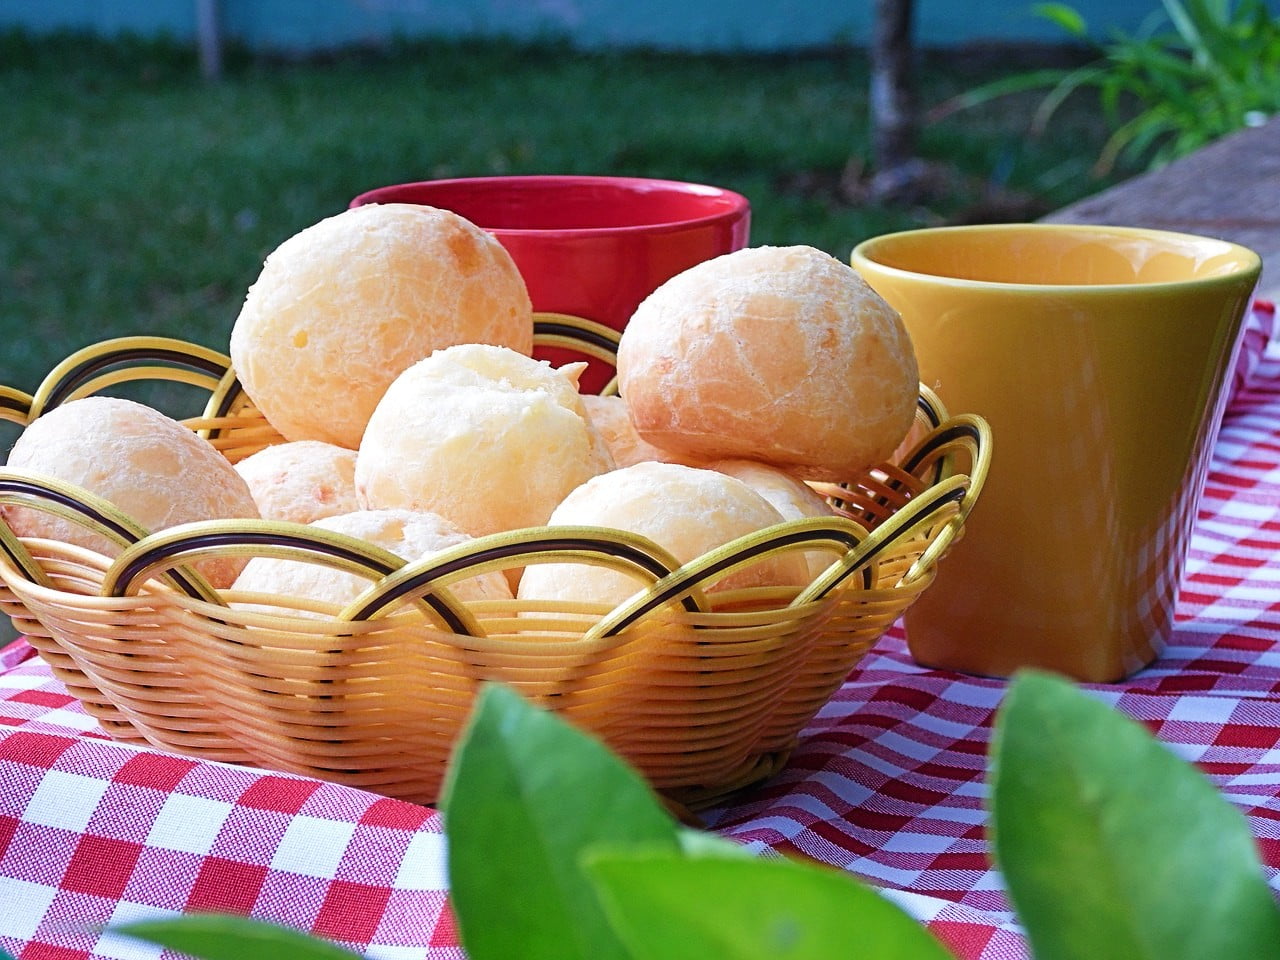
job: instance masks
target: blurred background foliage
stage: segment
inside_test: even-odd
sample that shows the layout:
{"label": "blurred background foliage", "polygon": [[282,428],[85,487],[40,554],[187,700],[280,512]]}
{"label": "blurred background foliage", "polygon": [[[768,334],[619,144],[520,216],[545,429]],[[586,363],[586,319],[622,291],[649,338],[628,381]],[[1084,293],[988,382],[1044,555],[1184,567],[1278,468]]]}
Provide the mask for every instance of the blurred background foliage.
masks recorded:
{"label": "blurred background foliage", "polygon": [[[204,83],[193,48],[164,40],[58,33],[36,37],[15,30],[0,36],[0,302],[0,382],[29,390],[69,351],[112,335],[141,333],[181,336],[222,350],[246,290],[270,250],[296,231],[343,208],[352,196],[373,186],[416,179],[502,173],[580,173],[652,176],[708,182],[742,191],[753,203],[752,244],[808,243],[845,259],[854,243],[872,234],[924,224],[1029,219],[1090,193],[1130,172],[1120,165],[1100,180],[1090,170],[1109,132],[1093,104],[1065,105],[1036,137],[1027,136],[1039,95],[1015,94],[921,126],[916,149],[928,163],[928,180],[909,204],[888,204],[860,195],[854,175],[868,157],[867,57],[854,47],[788,54],[709,54],[574,50],[564,42],[422,41],[287,61],[227,48],[221,80]],[[925,110],[1017,69],[1078,65],[1077,49],[1018,47],[916,52],[915,95]]]}
{"label": "blurred background foliage", "polygon": [[[1041,17],[1059,26],[1069,39],[1092,51],[1093,57],[1077,68],[1050,68],[1014,73],[968,91],[933,111],[936,118],[1033,89],[1045,92],[1032,122],[1033,132],[1049,128],[1061,107],[1074,98],[1088,97],[1108,125],[1109,133],[1094,170],[1103,175],[1118,165],[1160,167],[1238,129],[1262,124],[1280,111],[1280,21],[1265,0],[1162,0],[1138,31],[1111,29],[1100,40],[1078,8],[1064,3],[1040,3],[1033,8]],[[909,6],[913,0],[888,0]]]}

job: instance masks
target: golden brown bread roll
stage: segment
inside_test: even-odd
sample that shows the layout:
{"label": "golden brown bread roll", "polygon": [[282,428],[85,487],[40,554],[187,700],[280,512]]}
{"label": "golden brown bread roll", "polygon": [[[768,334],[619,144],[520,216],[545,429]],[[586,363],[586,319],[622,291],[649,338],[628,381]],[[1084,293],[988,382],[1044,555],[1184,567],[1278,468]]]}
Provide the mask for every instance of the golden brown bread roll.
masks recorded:
{"label": "golden brown bread roll", "polygon": [[[601,526],[644,535],[664,548],[684,564],[736,538],[782,522],[782,516],[765,499],[740,480],[717,471],[652,461],[643,462],[598,476],[572,491],[550,516],[547,524]],[[580,563],[532,564],[525,569],[517,592],[520,599],[618,603],[652,583],[602,567]],[[807,565],[797,552],[787,552],[733,574],[707,589],[725,589],[764,585],[805,585],[808,581]]]}
{"label": "golden brown bread roll", "polygon": [[[709,464],[708,469],[716,470],[741,480],[766,499],[785,520],[833,516],[833,511],[826,500],[804,482],[780,469],[767,464],[745,460],[724,460]],[[838,557],[834,550],[821,549],[805,552],[805,556],[811,579],[824,570]]]}
{"label": "golden brown bread roll", "polygon": [[[472,538],[446,519],[430,513],[402,510],[359,511],[323,518],[312,523],[312,527],[341,533],[383,548],[410,563]],[[253,557],[233,584],[236,590],[261,592],[331,603],[340,608],[353,601],[375,581],[319,563],[264,557]],[[476,600],[511,599],[511,592],[505,577],[500,572],[489,572],[454,583],[449,589],[456,599],[465,601]],[[297,610],[301,616],[319,616],[308,611]]]}
{"label": "golden brown bread roll", "polygon": [[[183,424],[148,406],[121,398],[91,396],[65,403],[37,418],[25,429],[13,446],[7,465],[70,482],[106,499],[149,532],[203,519],[257,518],[259,513],[247,485],[224,456]],[[120,550],[105,537],[71,522],[30,508],[6,507],[3,515],[18,536],[39,537],[76,544],[112,557]],[[226,557],[201,561],[194,566],[215,587],[228,587],[244,564],[242,559]]]}
{"label": "golden brown bread roll", "polygon": [[305,524],[327,517],[359,510],[354,483],[355,451],[320,441],[304,440],[281,443],[263,449],[236,464],[235,469],[246,482],[263,518]]}
{"label": "golden brown bread roll", "polygon": [[389,388],[371,418],[356,459],[356,493],[365,508],[401,508],[436,512],[476,536],[517,528],[542,525],[569,491],[589,478],[614,467],[603,441],[587,418],[576,384],[581,364],[563,372],[503,347],[469,344],[439,350],[402,373]]}
{"label": "golden brown bread roll", "polygon": [[918,390],[918,370],[911,342],[898,314],[849,266],[810,246],[748,248],[703,262],[667,281],[642,302],[622,333],[618,356],[619,386],[640,437],[662,449],[705,460],[743,458],[776,464],[815,479],[849,479],[891,454],[912,422]]}
{"label": "golden brown bread roll", "polygon": [[688,459],[652,445],[639,436],[631,420],[625,401],[618,395],[603,396],[585,393],[582,397],[589,419],[600,433],[617,467],[623,467],[646,461],[675,462],[697,465]]}
{"label": "golden brown bread roll", "polygon": [[230,356],[247,394],[275,428],[289,440],[316,439],[355,449],[376,403],[397,374],[438,348],[469,342],[499,344],[529,355],[532,350],[532,309],[525,284],[509,254],[491,235],[450,211],[410,204],[371,204],[347,210],[302,230],[273,250],[248,293],[230,337]]}

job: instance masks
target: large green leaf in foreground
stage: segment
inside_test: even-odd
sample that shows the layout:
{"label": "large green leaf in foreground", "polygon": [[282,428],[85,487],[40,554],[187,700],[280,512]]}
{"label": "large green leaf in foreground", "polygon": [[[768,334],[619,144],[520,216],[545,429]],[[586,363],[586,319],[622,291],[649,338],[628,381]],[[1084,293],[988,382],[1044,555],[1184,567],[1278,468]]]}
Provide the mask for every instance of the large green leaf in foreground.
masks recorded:
{"label": "large green leaf in foreground", "polygon": [[244,917],[211,913],[187,915],[170,919],[140,921],[111,928],[111,932],[156,944],[201,960],[331,960],[359,960],[359,956],[328,942],[288,928]]}
{"label": "large green leaf in foreground", "polygon": [[1207,958],[1280,958],[1280,910],[1265,882],[1247,821],[1200,773],[1166,749],[1141,726],[1059,679],[1031,672],[1014,679],[999,716],[993,748],[993,815],[995,855],[1037,960],[1187,960]]}
{"label": "large green leaf in foreground", "polygon": [[636,960],[826,960],[842,957],[860,957],[878,960],[949,960],[950,955],[918,922],[868,887],[834,870],[796,862],[713,857],[683,858],[671,855],[615,854],[603,853],[588,859],[588,869],[602,888],[608,912]]}
{"label": "large green leaf in foreground", "polygon": [[450,765],[442,804],[449,844],[450,887],[462,942],[472,960],[616,960],[629,957],[607,922],[592,887],[581,866],[582,852],[599,844],[679,851],[677,826],[640,775],[600,744],[549,712],[535,708],[510,689],[492,684],[483,690]]}

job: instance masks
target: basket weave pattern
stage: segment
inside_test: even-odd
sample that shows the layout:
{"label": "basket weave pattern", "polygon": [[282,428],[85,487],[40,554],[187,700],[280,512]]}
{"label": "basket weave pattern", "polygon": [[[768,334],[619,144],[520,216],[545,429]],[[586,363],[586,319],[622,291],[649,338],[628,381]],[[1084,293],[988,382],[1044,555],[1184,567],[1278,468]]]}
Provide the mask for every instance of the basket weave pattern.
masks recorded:
{"label": "basket weave pattern", "polygon": [[[638,767],[660,791],[695,807],[777,771],[809,721],[865,653],[932,581],[938,563],[962,530],[986,472],[990,445],[986,424],[976,417],[952,417],[922,388],[919,425],[923,438],[899,465],[888,464],[825,490],[840,516],[781,524],[678,568],[657,546],[615,530],[538,528],[481,538],[425,562],[392,566],[369,544],[270,521],[208,521],[138,538],[125,531],[118,559],[48,540],[20,539],[0,520],[0,607],[110,736],[186,754],[320,777],[420,803],[434,803],[452,746],[482,682],[501,681],[598,735]],[[0,391],[0,415],[21,425],[60,402],[134,379],[178,379],[210,390],[204,414],[187,422],[235,461],[281,439],[244,397],[225,356],[178,341],[129,337],[82,350],[50,374],[35,395]],[[186,564],[214,553],[290,556],[366,572],[370,590],[347,608],[211,589]],[[638,595],[619,607],[524,600],[457,602],[448,585],[478,572],[567,558],[635,571]],[[704,589],[726,572],[778,550],[827,550],[833,564],[808,587],[709,592]],[[130,522],[83,490],[0,469],[0,501],[76,516],[97,529]],[[609,359],[612,334],[585,321],[542,315],[539,340]]]}

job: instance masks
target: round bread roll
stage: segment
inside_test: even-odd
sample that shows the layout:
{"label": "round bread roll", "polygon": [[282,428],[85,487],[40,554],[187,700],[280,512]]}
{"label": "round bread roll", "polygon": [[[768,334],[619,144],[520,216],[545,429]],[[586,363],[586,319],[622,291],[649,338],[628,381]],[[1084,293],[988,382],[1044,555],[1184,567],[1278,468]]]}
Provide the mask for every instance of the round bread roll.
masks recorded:
{"label": "round bread roll", "polygon": [[298,232],[271,253],[247,295],[230,337],[230,357],[246,392],[270,423],[288,440],[317,439],[355,450],[374,407],[391,381],[411,364],[444,346],[470,342],[502,345],[529,355],[532,350],[532,310],[525,283],[508,252],[489,234],[453,212],[411,204],[370,204],[345,211]]}
{"label": "round bread roll", "polygon": [[784,520],[834,516],[833,512],[825,499],[804,482],[783,470],[768,464],[747,460],[735,459],[718,461],[708,464],[708,468],[727,474],[741,480],[761,495],[778,510]]}
{"label": "round bread roll", "polygon": [[[670,552],[681,563],[686,563],[736,538],[782,522],[782,516],[765,499],[740,480],[717,471],[660,462],[643,462],[593,478],[573,491],[552,513],[548,525],[591,525],[623,530],[646,536]],[[529,564],[521,579],[517,593],[520,599],[619,603],[648,585],[645,581],[605,567],[580,563]],[[711,591],[763,585],[801,586],[809,582],[806,562],[793,551],[762,560],[705,588]]]}
{"label": "round bread roll", "polygon": [[918,371],[912,344],[898,314],[849,266],[810,246],[747,248],[703,262],[668,280],[643,301],[624,329],[618,352],[619,386],[639,435],[659,448],[704,459],[747,458],[785,466],[817,479],[847,480],[891,454],[912,422],[918,389]]}
{"label": "round bread roll", "polygon": [[[411,563],[473,538],[453,524],[434,514],[403,510],[361,511],[318,519],[309,526],[344,534],[382,548]],[[340,608],[353,601],[373,583],[371,579],[319,563],[266,557],[256,557],[250,560],[233,585],[236,590],[253,591],[330,603]],[[462,601],[511,599],[512,594],[505,577],[499,572],[487,572],[452,584],[449,588],[455,598]],[[319,613],[289,607],[291,612],[304,616],[321,617]]]}
{"label": "round bread roll", "polygon": [[588,420],[575,382],[582,365],[563,371],[502,347],[471,344],[444,348],[409,368],[391,385],[372,416],[358,452],[355,475],[357,494],[364,508],[402,508],[436,512],[477,536],[545,523],[554,508],[576,485],[615,466],[602,439]]}
{"label": "round bread roll", "polygon": [[[745,483],[766,499],[787,520],[834,516],[833,512],[825,499],[804,482],[776,467],[747,460],[725,460],[709,464],[708,468],[733,476]],[[811,580],[829,566],[838,556],[833,550],[813,550],[804,553]]]}
{"label": "round bread roll", "polygon": [[602,437],[617,467],[624,467],[647,461],[674,462],[698,465],[693,461],[652,445],[639,436],[630,418],[626,403],[620,395],[603,396],[592,394],[583,394],[582,399],[587,415]]}
{"label": "round bread roll", "polygon": [[320,441],[304,440],[276,444],[251,455],[235,465],[235,469],[245,481],[263,518],[305,524],[327,517],[353,512],[359,508],[355,492],[354,476],[356,451]]}
{"label": "round bread roll", "polygon": [[[246,483],[219,451],[181,423],[152,408],[130,400],[101,396],[90,396],[62,404],[34,420],[15,441],[7,465],[67,481],[107,500],[149,532],[203,519],[257,518],[259,513]],[[30,508],[4,507],[4,517],[17,535],[69,542],[114,557],[120,548],[107,538],[73,522]],[[242,559],[227,557],[199,561],[194,567],[215,587],[228,587],[245,563]]]}

